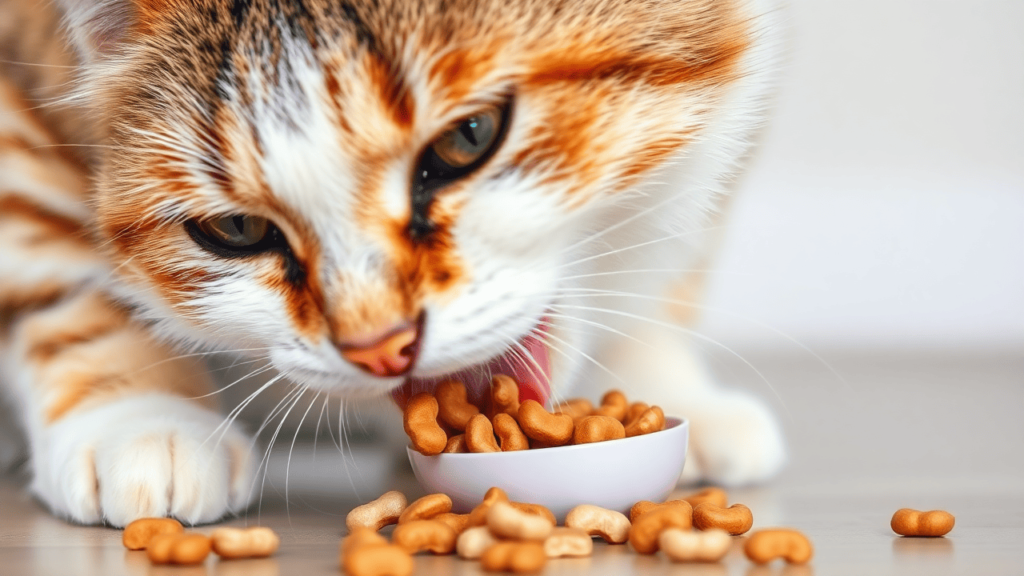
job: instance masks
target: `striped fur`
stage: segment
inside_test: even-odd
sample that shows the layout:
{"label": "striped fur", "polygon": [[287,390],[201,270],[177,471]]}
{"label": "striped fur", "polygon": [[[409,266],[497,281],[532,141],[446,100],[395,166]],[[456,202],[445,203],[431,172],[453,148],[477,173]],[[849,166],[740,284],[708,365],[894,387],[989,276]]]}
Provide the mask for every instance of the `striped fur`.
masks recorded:
{"label": "striped fur", "polygon": [[[427,326],[414,376],[439,376],[504,353],[543,322],[553,352],[552,391],[564,396],[579,383],[625,388],[694,420],[695,457],[688,474],[737,484],[766,478],[782,463],[781,441],[774,420],[758,402],[713,388],[681,332],[665,321],[665,296],[698,293],[703,277],[683,271],[704,266],[715,237],[711,217],[762,118],[775,51],[773,15],[756,2],[733,0],[575,0],[498,2],[491,0],[62,0],[60,16],[68,23],[68,45],[42,41],[59,14],[31,16],[32,0],[0,0],[0,14],[34,23],[32,34],[0,26],[4,63],[0,124],[0,343],[3,372],[33,443],[34,489],[54,510],[77,521],[123,523],[141,515],[173,514],[192,521],[207,521],[245,505],[251,468],[241,433],[229,427],[225,443],[204,443],[221,421],[205,400],[209,379],[174,350],[179,345],[260,351],[291,380],[349,397],[380,396],[403,381],[369,377],[338,355],[338,344],[426,311]],[[428,210],[433,230],[425,241],[410,238],[409,179],[421,150],[451,124],[489,104],[513,102],[507,138],[487,164],[438,193]],[[289,250],[236,259],[216,256],[190,239],[186,221],[240,213],[269,218],[286,236]],[[112,439],[102,420],[121,414],[139,426]],[[15,60],[72,66],[28,74]],[[119,457],[155,462],[151,471],[127,472]],[[26,98],[59,98],[60,105],[35,113]],[[651,277],[623,272],[667,268],[682,272]],[[694,307],[673,300],[674,313],[687,317]]]}

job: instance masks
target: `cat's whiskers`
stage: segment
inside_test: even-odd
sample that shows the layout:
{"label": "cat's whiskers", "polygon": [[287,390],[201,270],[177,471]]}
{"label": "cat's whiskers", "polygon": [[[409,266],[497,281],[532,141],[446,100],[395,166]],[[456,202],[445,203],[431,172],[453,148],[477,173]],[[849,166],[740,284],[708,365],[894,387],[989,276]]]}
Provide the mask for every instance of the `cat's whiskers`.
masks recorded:
{"label": "cat's whiskers", "polygon": [[[345,456],[344,449],[348,435],[345,425],[345,420],[346,406],[344,398],[339,398],[339,437],[342,449],[341,453],[343,465],[353,491],[358,499],[359,495],[355,480],[352,476],[348,464],[348,458]],[[352,458],[352,464],[356,474],[358,476],[361,483],[365,484],[365,480],[356,463],[354,452],[350,439],[347,443],[349,453]]]}
{"label": "cat's whiskers", "polygon": [[100,144],[70,143],[56,143],[54,144],[43,144],[26,148],[29,151],[34,151],[55,148],[99,148],[122,151],[125,148],[116,146]]}
{"label": "cat's whiskers", "polygon": [[312,460],[315,465],[317,454],[317,448],[320,426],[322,422],[325,410],[326,410],[329,400],[329,394],[324,394],[324,402],[321,408],[314,430],[314,441],[312,451]]}
{"label": "cat's whiskers", "polygon": [[[679,191],[652,205],[628,217],[585,237],[570,245],[558,251],[558,255],[571,251],[579,247],[589,243],[607,234],[625,226],[639,219],[649,215],[662,208],[676,201],[683,195],[683,191]],[[624,191],[622,198],[617,204],[621,204],[632,198],[630,191]]]}
{"label": "cat's whiskers", "polygon": [[[284,376],[279,374],[267,382],[234,407],[225,417],[222,421],[207,437],[201,444],[200,448],[216,435],[220,430],[220,434],[214,446],[214,452],[218,449],[224,437],[234,422],[244,409],[261,393],[280,380]],[[250,444],[249,450],[250,452],[254,449],[254,444]]]}
{"label": "cat's whiskers", "polygon": [[845,378],[829,363],[812,349],[795,338],[784,332],[752,317],[729,310],[705,305],[692,301],[662,297],[639,293],[624,291],[575,287],[565,287],[559,293],[563,295],[570,295],[575,298],[598,297],[624,297],[652,301],[721,314],[745,321],[770,331],[792,343],[811,355],[834,375],[849,390],[849,385]]}
{"label": "cat's whiskers", "polygon": [[791,419],[793,419],[781,396],[765,375],[743,356],[729,347],[703,334],[679,325],[650,318],[640,315],[613,309],[569,304],[551,304],[552,308],[565,308],[598,312],[635,319],[658,326],[702,340],[722,349],[738,359],[749,368],[756,373],[761,380],[766,384]]}
{"label": "cat's whiskers", "polygon": [[[262,501],[265,489],[266,477],[269,470],[270,456],[277,438],[290,413],[304,394],[311,388],[307,386],[298,386],[281,400],[254,435],[254,442],[258,439],[261,433],[277,414],[283,414],[269,441],[263,457],[258,466],[256,471],[263,470],[259,495],[257,520],[261,519]],[[250,489],[250,499],[255,488],[255,477]],[[286,405],[287,409],[282,408]]]}
{"label": "cat's whiskers", "polygon": [[[337,448],[340,454],[342,449],[338,439],[336,439],[334,435],[333,430],[331,423],[331,410],[329,401],[331,396],[327,396],[325,399],[327,402],[325,423],[326,425],[333,444]],[[339,405],[339,411],[341,408]]]}
{"label": "cat's whiskers", "polygon": [[245,363],[247,364],[262,361],[266,363],[229,384],[203,395],[190,398],[188,399],[200,399],[212,396],[225,391],[232,387],[252,378],[273,370],[273,364],[269,362],[269,358],[258,358]]}
{"label": "cat's whiskers", "polygon": [[[212,350],[196,352],[169,357],[139,368],[134,371],[127,374],[128,376],[132,376],[170,362],[191,358],[207,356],[221,353],[232,354],[244,352],[272,350],[270,346],[262,347],[220,350]],[[202,398],[212,395],[227,388],[222,389],[203,396],[196,397],[195,399]],[[258,359],[252,361],[258,361]]]}
{"label": "cat's whiskers", "polygon": [[507,349],[513,358],[521,363],[523,367],[539,382],[543,379],[550,388],[551,383],[547,375],[533,356],[516,338],[502,335],[503,339],[510,343],[512,347]]}
{"label": "cat's whiskers", "polygon": [[[582,323],[596,327],[617,335],[627,338],[647,347],[652,347],[652,345],[636,337],[601,323],[587,319],[547,311],[544,316],[555,318],[560,318]],[[565,329],[568,327],[548,322],[548,326],[556,326],[560,329]]]}
{"label": "cat's whiskers", "polygon": [[[35,112],[48,107],[58,108],[63,107],[68,107],[76,105],[76,101],[88,102],[90,98],[88,93],[83,90],[77,89],[67,95],[51,98],[41,98],[34,101],[41,103],[37,105],[3,112],[0,116],[16,115],[20,115],[26,112]],[[57,86],[62,86],[71,83],[63,83]]]}
{"label": "cat's whiskers", "polygon": [[[219,437],[213,448],[213,452],[218,452],[221,441],[234,420],[244,407],[263,390],[273,383],[273,380],[266,385],[252,394],[244,401],[234,408],[208,436],[199,445],[200,449],[223,428],[223,431]],[[195,400],[207,397],[220,392],[250,378],[266,372],[273,367],[268,363],[242,376],[229,385],[204,395],[191,397],[186,397],[187,400]],[[201,450],[197,450],[191,454],[194,457],[201,453]],[[253,361],[268,360],[265,358],[261,359],[254,359]],[[235,417],[231,417],[234,413]]]}
{"label": "cat's whiskers", "polygon": [[71,69],[75,70],[79,69],[79,66],[69,65],[48,64],[13,60],[4,59],[0,59],[0,63],[20,66],[48,68],[67,69]]}
{"label": "cat's whiskers", "polygon": [[566,341],[552,334],[533,330],[533,333],[540,337],[546,337],[552,339],[588,360],[625,386],[626,384],[624,380],[617,374],[595,359],[578,348],[570,344]]}
{"label": "cat's whiskers", "polygon": [[290,466],[296,441],[300,430],[306,418],[316,401],[324,391],[318,390],[300,419],[299,423],[296,426],[291,443],[286,464],[285,475],[285,493],[284,493],[286,508],[286,515],[291,526],[290,509],[289,489],[290,481]]}
{"label": "cat's whiskers", "polygon": [[746,273],[705,268],[706,269],[694,268],[657,268],[653,269],[622,269],[603,272],[560,277],[559,281],[564,281],[608,276],[647,273],[672,273],[677,274],[700,273],[708,273],[727,274],[749,276],[753,276],[752,274]]}
{"label": "cat's whiskers", "polygon": [[695,230],[688,230],[676,233],[666,236],[622,247],[581,258],[552,267],[551,270],[556,270],[577,265],[586,262],[659,243],[692,235],[713,231],[723,227],[712,227]]}

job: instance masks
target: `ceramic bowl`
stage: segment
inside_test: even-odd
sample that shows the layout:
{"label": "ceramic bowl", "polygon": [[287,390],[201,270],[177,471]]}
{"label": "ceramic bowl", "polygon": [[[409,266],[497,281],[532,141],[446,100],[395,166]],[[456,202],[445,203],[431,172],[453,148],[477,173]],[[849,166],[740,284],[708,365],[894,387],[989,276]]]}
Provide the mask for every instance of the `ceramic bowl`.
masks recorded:
{"label": "ceramic bowl", "polygon": [[666,418],[666,430],[638,437],[580,445],[511,452],[423,455],[407,447],[412,467],[419,482],[428,493],[446,493],[452,498],[454,512],[465,513],[480,503],[486,491],[493,486],[501,487],[513,501],[541,504],[550,509],[562,523],[567,512],[579,504],[592,504],[628,514],[629,508],[638,500],[663,501],[675,487],[684,465],[688,442],[688,421],[681,418]]}

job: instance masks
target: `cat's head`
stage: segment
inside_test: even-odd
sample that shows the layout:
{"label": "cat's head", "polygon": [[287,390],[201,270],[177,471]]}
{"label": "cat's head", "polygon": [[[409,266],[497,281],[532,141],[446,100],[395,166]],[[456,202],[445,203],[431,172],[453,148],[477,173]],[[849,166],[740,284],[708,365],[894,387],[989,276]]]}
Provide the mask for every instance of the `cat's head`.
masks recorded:
{"label": "cat's head", "polygon": [[64,0],[75,39],[87,63],[83,91],[107,128],[107,147],[97,183],[99,228],[138,301],[174,335],[272,359],[274,366],[298,380],[352,395],[382,394],[411,377],[429,379],[497,359],[519,366],[519,375],[548,371],[541,343],[546,329],[558,331],[558,319],[544,319],[584,235],[595,232],[600,211],[619,201],[655,169],[700,138],[707,118],[731,83],[741,75],[739,63],[753,38],[748,15],[732,1],[521,0]]}

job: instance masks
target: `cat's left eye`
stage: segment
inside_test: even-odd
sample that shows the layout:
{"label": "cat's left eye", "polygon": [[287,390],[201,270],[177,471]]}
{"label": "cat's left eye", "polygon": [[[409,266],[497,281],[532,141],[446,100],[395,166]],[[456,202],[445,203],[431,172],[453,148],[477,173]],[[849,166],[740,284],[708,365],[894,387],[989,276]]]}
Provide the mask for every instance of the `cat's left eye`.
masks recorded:
{"label": "cat's left eye", "polygon": [[447,131],[430,146],[432,150],[442,162],[455,169],[465,168],[480,159],[491,147],[498,136],[502,115],[500,110],[492,107],[484,110],[462,121],[455,127]]}
{"label": "cat's left eye", "polygon": [[488,106],[461,120],[442,133],[423,150],[413,174],[411,197],[412,212],[408,226],[408,232],[413,239],[421,239],[432,233],[434,226],[429,217],[429,210],[436,193],[452,183],[472,173],[482,167],[501,145],[508,130],[512,102],[511,98],[499,105]]}

